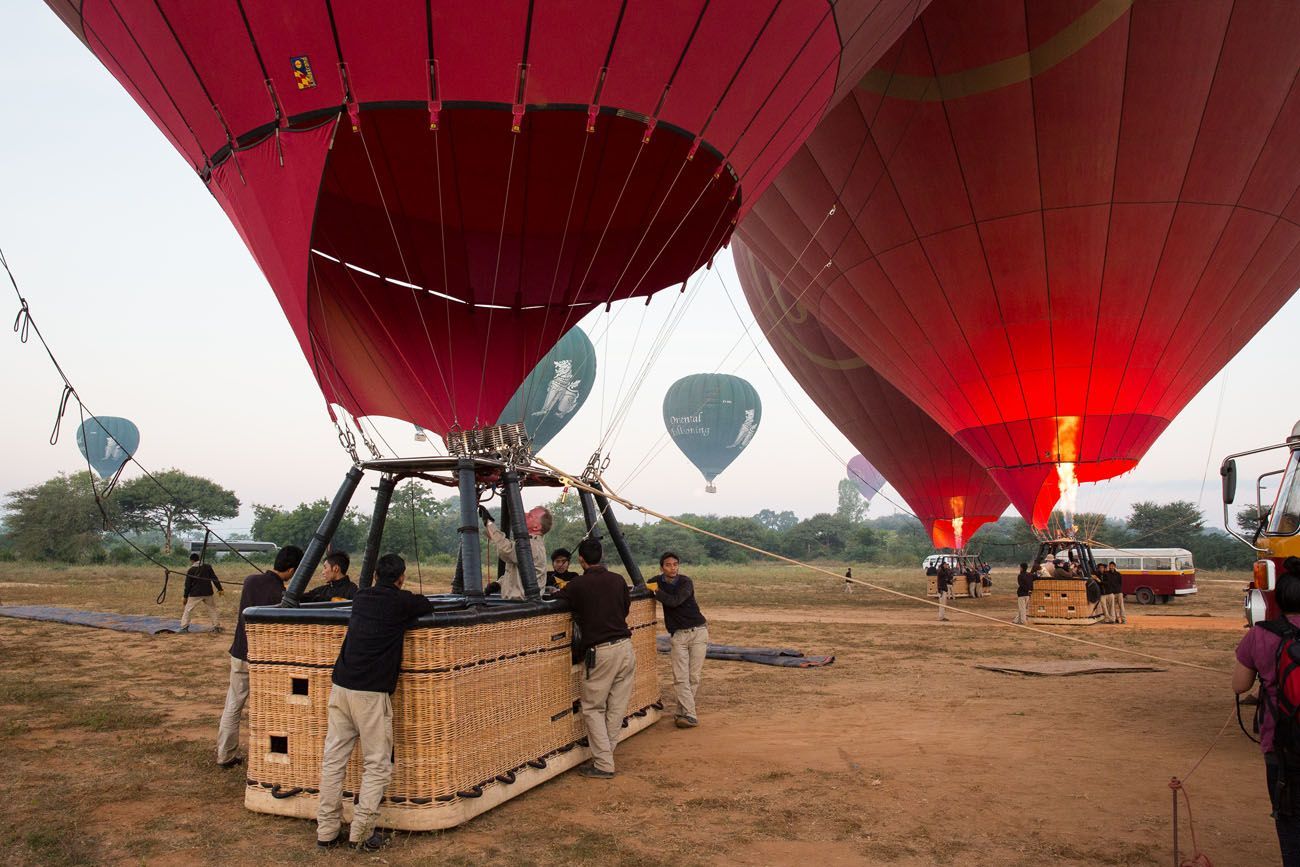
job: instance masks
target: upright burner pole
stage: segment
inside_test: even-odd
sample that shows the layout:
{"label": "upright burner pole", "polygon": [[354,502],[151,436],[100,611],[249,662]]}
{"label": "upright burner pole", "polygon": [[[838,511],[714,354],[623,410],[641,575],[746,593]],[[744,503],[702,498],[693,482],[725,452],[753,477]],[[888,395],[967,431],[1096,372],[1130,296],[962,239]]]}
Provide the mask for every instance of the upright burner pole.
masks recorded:
{"label": "upright burner pole", "polygon": [[599,526],[599,515],[592,493],[585,490],[579,490],[578,494],[582,508],[586,531],[586,537],[598,541],[603,537]]}
{"label": "upright burner pole", "polygon": [[396,476],[385,474],[376,488],[376,496],[367,540],[359,575],[358,584],[361,589],[372,586],[374,573],[379,556],[386,519],[393,494],[398,480]]}
{"label": "upright burner pole", "polygon": [[[600,493],[596,493],[594,498],[603,517],[610,536],[619,554],[620,558],[632,581],[634,586],[641,587],[645,585],[645,581],[622,532],[621,527],[607,497]],[[592,481],[590,486],[598,491],[603,490],[599,482]]]}
{"label": "upright burner pole", "polygon": [[526,599],[537,599],[540,595],[536,566],[532,556],[530,535],[526,523],[518,472],[512,468],[504,472],[503,501],[503,512],[507,506],[510,514],[510,526],[515,548],[516,562]]}
{"label": "upright burner pole", "polygon": [[364,473],[361,467],[354,465],[349,471],[325,514],[319,527],[309,543],[304,554],[285,591],[280,606],[288,608],[298,607],[302,595],[311,577],[323,556],[327,546],[346,512],[349,503]]}
{"label": "upright burner pole", "polygon": [[483,598],[481,551],[479,531],[478,500],[474,458],[460,457],[457,463],[457,477],[459,488],[460,512],[460,548],[458,562],[458,576],[466,596]]}

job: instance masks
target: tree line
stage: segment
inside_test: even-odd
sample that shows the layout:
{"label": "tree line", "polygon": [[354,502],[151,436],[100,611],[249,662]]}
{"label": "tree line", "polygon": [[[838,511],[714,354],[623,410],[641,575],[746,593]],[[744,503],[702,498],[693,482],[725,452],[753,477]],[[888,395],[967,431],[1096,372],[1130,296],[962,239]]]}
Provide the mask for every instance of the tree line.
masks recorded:
{"label": "tree line", "polygon": [[[63,474],[6,496],[4,524],[0,527],[1,558],[63,562],[130,562],[139,556],[114,533],[105,531],[106,520],[147,553],[167,558],[177,542],[202,537],[202,524],[234,518],[242,505],[235,493],[213,481],[174,469],[125,482],[97,505],[87,473]],[[849,480],[840,480],[837,510],[801,519],[790,510],[763,509],[750,517],[684,513],[677,520],[746,544],[797,559],[913,566],[933,549],[918,519],[900,514],[869,518],[867,503]],[[1203,513],[1189,501],[1135,503],[1126,520],[1091,513],[1072,516],[1080,535],[1103,547],[1177,547],[1191,550],[1199,568],[1249,568],[1253,553],[1221,530],[1206,527]],[[459,542],[459,503],[457,495],[440,497],[424,483],[409,480],[395,490],[384,532],[384,547],[425,562],[454,563]],[[760,554],[664,521],[642,522],[620,510],[625,536],[637,561],[652,562],[669,549],[690,563],[744,563],[762,559]],[[254,503],[253,540],[306,546],[330,505],[322,499],[288,508]],[[1038,542],[1029,526],[1018,517],[1005,517],[980,529],[966,546],[993,563],[1010,565],[1033,557]],[[574,547],[585,533],[579,498],[572,492],[547,504],[555,522],[547,540],[549,548]],[[370,516],[356,508],[346,512],[333,540],[335,548],[360,553],[368,536]],[[1242,529],[1254,531],[1253,516],[1239,516]],[[1054,514],[1053,526],[1065,526],[1071,519]],[[499,518],[500,503],[487,504]]]}

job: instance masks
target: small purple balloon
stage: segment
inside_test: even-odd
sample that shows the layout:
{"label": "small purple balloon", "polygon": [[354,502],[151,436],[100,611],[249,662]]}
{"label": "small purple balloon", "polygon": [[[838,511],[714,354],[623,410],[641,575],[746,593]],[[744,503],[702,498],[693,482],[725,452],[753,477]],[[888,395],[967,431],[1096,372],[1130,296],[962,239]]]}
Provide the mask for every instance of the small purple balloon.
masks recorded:
{"label": "small purple balloon", "polygon": [[882,474],[862,455],[856,455],[847,462],[847,477],[853,481],[863,498],[869,502],[873,497],[884,485],[886,481]]}

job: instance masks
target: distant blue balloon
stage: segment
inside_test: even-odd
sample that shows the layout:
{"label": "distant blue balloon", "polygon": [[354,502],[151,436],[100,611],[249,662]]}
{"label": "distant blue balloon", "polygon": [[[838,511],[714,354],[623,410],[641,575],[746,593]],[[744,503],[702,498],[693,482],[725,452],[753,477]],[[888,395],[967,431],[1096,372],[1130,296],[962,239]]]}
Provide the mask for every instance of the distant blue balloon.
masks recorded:
{"label": "distant blue balloon", "polygon": [[139,431],[135,424],[126,419],[117,417],[92,417],[85,420],[78,429],[76,438],[79,449],[97,474],[102,478],[111,478],[137,450],[140,440]]}

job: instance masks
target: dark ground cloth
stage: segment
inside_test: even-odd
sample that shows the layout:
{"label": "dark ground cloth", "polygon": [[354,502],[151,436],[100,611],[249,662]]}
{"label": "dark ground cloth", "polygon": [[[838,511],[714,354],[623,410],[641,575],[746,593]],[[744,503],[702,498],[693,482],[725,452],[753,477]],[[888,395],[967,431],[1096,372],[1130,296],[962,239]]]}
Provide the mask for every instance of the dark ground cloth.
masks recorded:
{"label": "dark ground cloth", "polygon": [[[0,606],[0,617],[4,617],[62,623],[122,631],[148,634],[175,633],[181,628],[179,620],[172,618],[90,611],[65,607],[29,605],[25,606]],[[192,625],[191,632],[207,628]]]}
{"label": "dark ground cloth", "polygon": [[[706,658],[727,661],[741,661],[783,667],[805,668],[820,667],[832,664],[835,660],[834,655],[809,656],[796,649],[734,646],[709,643],[707,647]],[[668,635],[659,635],[656,639],[656,649],[661,653],[668,653],[670,649],[670,639]]]}

